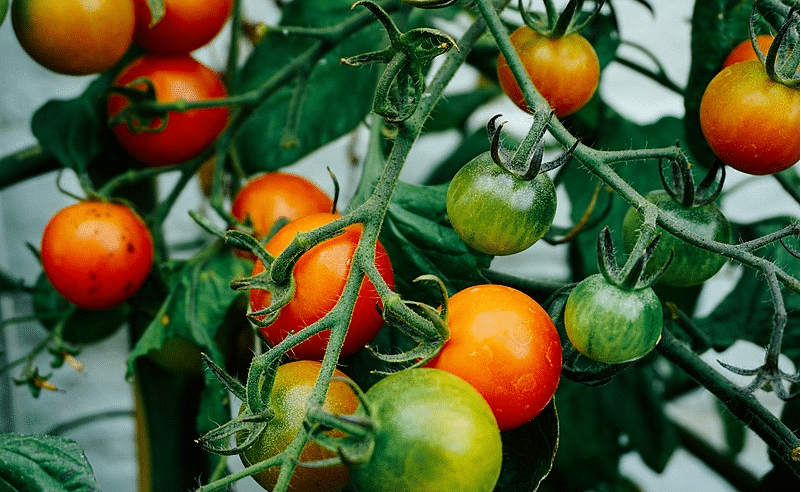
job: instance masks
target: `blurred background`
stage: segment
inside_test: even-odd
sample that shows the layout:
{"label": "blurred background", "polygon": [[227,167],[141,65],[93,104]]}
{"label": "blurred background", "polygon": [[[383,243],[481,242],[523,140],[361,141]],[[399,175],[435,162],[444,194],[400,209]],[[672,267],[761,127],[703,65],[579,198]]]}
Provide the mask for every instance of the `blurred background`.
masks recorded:
{"label": "blurred background", "polygon": [[[113,337],[83,350],[78,357],[85,369],[80,373],[67,368],[56,370],[51,380],[59,389],[55,392],[43,392],[38,399],[32,398],[27,388],[14,385],[14,371],[0,376],[0,432],[61,434],[80,443],[94,469],[102,491],[131,492],[136,490],[136,457],[131,384],[124,379],[128,342],[125,329]],[[64,76],[52,73],[35,63],[20,49],[8,17],[0,28],[0,157],[36,144],[29,127],[32,113],[47,100],[72,98],[80,94],[93,78]],[[32,285],[41,269],[25,243],[38,247],[45,223],[57,210],[75,201],[57,191],[54,172],[0,191],[0,269]],[[623,39],[644,46],[657,55],[671,79],[682,85],[686,80],[690,63],[690,20],[693,0],[653,1],[655,16],[633,0],[615,1]],[[607,102],[627,118],[649,123],[665,115],[683,115],[683,101],[674,93],[614,62],[602,72],[600,91]],[[706,492],[729,492],[735,490],[688,454],[678,450],[662,475],[653,474],[634,453],[622,460],[622,471],[645,491],[680,492],[699,490]],[[779,213],[798,214],[797,206],[772,179],[753,179],[731,170],[727,175],[726,189],[737,188],[723,200],[722,209],[732,220],[749,221]],[[361,156],[367,139],[362,129],[333,143],[288,169],[312,178],[331,194],[333,189],[324,167],[331,167],[343,185],[343,201],[348,198],[358,172],[347,158],[351,147]],[[714,446],[723,446],[723,428],[712,396],[699,389],[668,407],[670,416],[705,438]],[[493,268],[557,279],[566,277],[565,248],[539,243],[524,253],[493,261]],[[188,186],[165,226],[169,241],[182,242],[203,234],[185,212],[205,209],[204,199],[197,185]],[[42,328],[33,322],[0,327],[0,366],[24,354],[42,339]],[[412,153],[402,179],[413,182],[423,177],[429,166],[448,152],[448,135],[437,134],[435,144],[430,136],[422,138]],[[526,131],[530,118],[505,99],[498,99],[475,116],[474,127],[483,126],[489,117],[500,112],[510,121],[509,131]],[[739,272],[728,265],[704,287],[700,310],[707,313],[731,288]],[[749,431],[745,448],[737,461],[759,477],[771,468],[764,444]],[[762,348],[740,343],[725,353],[704,354],[709,363],[719,359],[746,367],[759,366],[765,354]],[[227,27],[215,42],[194,54],[214,69],[223,67],[229,33]],[[274,24],[279,12],[269,0],[245,0],[245,19]],[[0,300],[0,318],[6,320],[31,313],[29,297],[3,296]],[[772,394],[757,391],[756,396],[778,415],[782,403]],[[454,88],[475,83],[476,74],[466,70],[454,82]],[[627,57],[647,65],[650,61],[636,50],[621,46]],[[249,479],[236,485],[238,491],[257,491],[262,489]],[[66,172],[62,178],[65,188],[78,190],[73,176]],[[568,225],[569,211],[560,207],[556,221]],[[238,457],[231,459],[231,466],[240,469]],[[84,417],[104,416],[83,422]],[[47,358],[39,364],[47,368]]]}

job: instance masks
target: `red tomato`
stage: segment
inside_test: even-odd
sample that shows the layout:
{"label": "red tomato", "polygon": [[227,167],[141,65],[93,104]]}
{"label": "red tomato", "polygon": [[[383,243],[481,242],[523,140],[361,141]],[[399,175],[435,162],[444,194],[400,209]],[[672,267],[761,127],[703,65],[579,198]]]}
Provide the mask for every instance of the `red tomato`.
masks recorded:
{"label": "red tomato", "polygon": [[[156,167],[178,164],[193,158],[209,147],[226,126],[229,113],[227,106],[189,110],[184,112],[170,111],[167,116],[169,121],[163,131],[155,132],[162,122],[158,119],[148,126],[155,131],[133,133],[125,123],[116,124],[112,129],[118,141],[133,157],[147,166]],[[145,77],[153,83],[157,101],[161,103],[180,101],[194,102],[226,97],[227,93],[222,81],[215,72],[188,55],[170,56],[145,55],[129,63],[114,80],[114,85],[144,89],[146,85],[139,80]],[[116,115],[130,104],[129,98],[113,93],[108,96],[107,109],[110,118]]]}
{"label": "red tomato", "polygon": [[148,52],[163,54],[186,54],[209,43],[221,30],[231,15],[233,0],[164,0],[164,15],[155,25],[150,26],[152,19],[146,0],[136,0],[136,29],[134,35],[134,41]]}
{"label": "red tomato", "polygon": [[[341,296],[363,226],[355,224],[345,229],[344,233],[317,245],[304,254],[296,263],[293,273],[296,283],[296,290],[293,298],[281,311],[277,319],[269,326],[260,328],[262,335],[273,345],[280,343],[283,339],[320,319],[333,308]],[[343,357],[354,353],[371,341],[384,323],[381,315],[376,308],[380,298],[371,282],[365,277],[362,282],[341,353]],[[266,250],[275,257],[291,243],[297,233],[310,231],[338,218],[339,214],[319,213],[300,218],[286,225],[267,242]],[[324,331],[303,342],[289,351],[289,355],[297,359],[322,359],[329,339],[329,331]],[[375,263],[383,279],[392,289],[394,280],[389,258],[381,243],[376,243]],[[269,305],[271,296],[269,292],[253,288],[250,292],[250,304],[253,311],[259,310]],[[264,270],[264,265],[258,260],[253,268],[253,276]]]}
{"label": "red tomato", "polygon": [[713,151],[724,163],[742,172],[755,175],[773,174],[788,168],[799,160],[799,89],[785,86],[770,79],[761,63],[756,60],[734,64],[722,70],[708,85],[702,97],[700,108],[700,121],[702,132]]}
{"label": "red tomato", "polygon": [[514,429],[533,419],[549,402],[556,390],[560,378],[562,363],[561,340],[549,315],[539,304],[524,293],[503,285],[479,285],[462,290],[450,298],[448,304],[448,324],[451,334],[440,352],[427,366],[451,372],[465,380],[478,390],[490,405],[501,430]]}
{"label": "red tomato", "polygon": [[[724,62],[722,68],[724,68],[735,63],[746,61],[757,61],[758,59],[756,54],[752,47],[750,39],[746,39],[738,44],[730,53]],[[761,51],[766,55],[774,38],[772,35],[757,35],[757,43]]]}
{"label": "red tomato", "polygon": [[111,308],[127,300],[141,287],[150,271],[154,256],[153,239],[143,220],[127,206],[113,202],[85,201],[62,208],[48,223],[43,234],[41,246],[41,259],[45,274],[58,292],[80,308],[95,310]]}
{"label": "red tomato", "polygon": [[133,0],[15,0],[11,7],[11,17],[14,31],[22,47],[38,63],[55,72],[71,75],[84,75],[102,72],[114,66],[127,51],[132,41],[135,22]]}
{"label": "red tomato", "polygon": [[268,234],[277,220],[283,217],[291,221],[301,217],[315,213],[331,212],[333,208],[333,203],[331,198],[313,182],[303,177],[289,173],[273,172],[260,175],[247,182],[239,191],[233,199],[231,212],[233,217],[242,223],[249,217],[257,237],[263,238]]}
{"label": "red tomato", "polygon": [[[581,34],[573,33],[561,38],[551,39],[535,32],[527,26],[521,26],[510,35],[510,40],[535,87],[548,102],[558,119],[576,112],[590,100],[598,86],[600,71],[599,61],[592,45]],[[523,94],[502,53],[497,59],[497,71],[500,86],[506,95],[519,107],[525,111],[530,112]]]}

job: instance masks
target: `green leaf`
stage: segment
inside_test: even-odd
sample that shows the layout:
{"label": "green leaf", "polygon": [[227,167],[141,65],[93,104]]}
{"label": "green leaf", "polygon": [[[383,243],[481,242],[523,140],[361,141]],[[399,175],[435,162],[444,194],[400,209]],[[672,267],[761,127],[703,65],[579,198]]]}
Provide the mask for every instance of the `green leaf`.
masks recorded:
{"label": "green leaf", "polygon": [[[424,274],[432,274],[440,277],[451,294],[469,286],[488,282],[480,275],[480,270],[488,268],[492,257],[469,249],[447,222],[445,204],[447,185],[433,186],[417,186],[400,182],[393,195],[381,233],[379,237],[392,261],[398,292],[410,299],[419,299],[426,288],[412,283],[413,279]],[[431,290],[428,295],[436,294]]]}
{"label": "green leaf", "polygon": [[551,470],[559,442],[559,420],[554,402],[553,399],[534,420],[518,428],[502,433],[503,457],[501,475],[495,488],[495,492],[529,492],[537,490],[538,486]]}
{"label": "green leaf", "polygon": [[[295,83],[283,87],[257,108],[241,128],[238,135],[238,149],[243,168],[249,173],[278,169],[294,162],[315,150],[354,129],[370,111],[380,67],[348,67],[340,64],[341,58],[379,48],[386,38],[374,24],[346,38],[317,62],[310,75],[301,104],[299,119],[300,123],[293,136],[293,146],[284,145],[285,130]],[[244,66],[241,77],[241,91],[254,90],[310,47],[313,41],[303,38],[285,35],[279,31],[271,31],[255,49]],[[297,26],[332,25],[353,14],[350,10],[351,1],[314,0],[290,3],[284,7],[283,20]]]}
{"label": "green leaf", "polygon": [[51,436],[37,436],[13,434],[0,434],[0,487],[3,491],[46,492],[76,491],[87,492],[99,491],[91,466],[79,445],[68,439]]}
{"label": "green leaf", "polygon": [[237,257],[219,241],[216,241],[187,261],[174,263],[172,272],[168,272],[168,282],[169,293],[158,311],[130,353],[128,361],[128,375],[133,374],[133,362],[139,357],[160,349],[169,338],[180,338],[190,342],[208,353],[211,358],[220,365],[224,365],[224,357],[214,338],[226,318],[226,314],[237,298],[243,294],[232,290],[229,285],[233,279],[246,276],[250,273],[246,260]]}
{"label": "green leaf", "polygon": [[465,127],[470,116],[481,106],[500,94],[499,88],[495,86],[488,86],[467,92],[455,94],[446,94],[440,99],[434,108],[429,119],[425,124],[424,131],[432,133],[454,129],[461,130]]}

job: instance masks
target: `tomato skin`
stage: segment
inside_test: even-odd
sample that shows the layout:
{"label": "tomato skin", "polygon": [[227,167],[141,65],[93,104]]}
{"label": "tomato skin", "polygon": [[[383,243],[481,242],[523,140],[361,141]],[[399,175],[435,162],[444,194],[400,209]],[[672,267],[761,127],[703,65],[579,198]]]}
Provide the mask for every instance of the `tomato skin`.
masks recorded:
{"label": "tomato skin", "polygon": [[490,152],[486,152],[476,157],[460,169],[450,183],[446,197],[447,212],[451,224],[463,241],[478,251],[492,255],[509,255],[523,251],[540,239],[549,229],[556,213],[556,195],[553,183],[546,173],[540,173],[533,180],[526,181],[505,170],[493,162]]}
{"label": "tomato skin", "polygon": [[[275,418],[269,422],[254,444],[240,454],[240,459],[245,467],[270,458],[285,450],[303,425],[309,399],[321,367],[320,362],[303,360],[279,365],[269,403],[275,412]],[[344,465],[323,468],[297,466],[294,471],[287,490],[291,492],[337,492],[345,488],[349,481],[349,473]],[[343,381],[331,381],[322,409],[335,414],[353,414],[359,406],[359,401],[352,389]],[[336,453],[328,450],[313,441],[309,441],[302,450],[299,458],[301,462],[309,462],[336,457]],[[280,471],[280,467],[272,467],[252,476],[265,490],[273,490]],[[335,369],[333,377],[348,378],[340,371]],[[247,404],[242,404],[240,414],[247,410]],[[237,435],[237,443],[244,441],[244,436]]]}
{"label": "tomato skin", "polygon": [[87,75],[105,71],[113,67],[127,51],[133,39],[135,20],[133,0],[15,0],[11,6],[11,19],[15,33],[20,44],[30,57],[43,66],[55,72],[68,75]]}
{"label": "tomato skin", "polygon": [[[754,61],[758,60],[757,56],[751,44],[750,39],[746,39],[735,46],[724,61],[722,68],[724,68],[735,63],[746,61]],[[774,38],[772,35],[763,34],[756,37],[758,46],[763,53],[766,55]]]}
{"label": "tomato skin", "polygon": [[[600,66],[596,52],[590,43],[578,33],[573,33],[561,38],[550,39],[523,25],[511,33],[510,40],[534,85],[554,111],[554,115],[559,118],[575,113],[591,99],[597,88],[600,77]],[[502,53],[497,59],[497,72],[500,86],[504,93],[521,109],[530,113],[524,96]]]}
{"label": "tomato skin", "polygon": [[429,368],[408,369],[388,376],[373,385],[366,393],[377,431],[374,449],[368,462],[351,465],[350,469],[353,483],[359,492],[437,492],[455,490],[463,492],[488,492],[493,490],[500,474],[502,454],[500,433],[490,408],[477,391],[463,380],[447,372]]}
{"label": "tomato skin", "polygon": [[562,365],[562,351],[560,338],[554,324],[546,311],[534,300],[518,290],[502,285],[479,285],[462,290],[448,299],[448,322],[450,337],[436,357],[426,366],[444,370],[459,376],[478,390],[489,404],[502,431],[513,429],[530,421],[545,407],[555,393],[560,377]]}
{"label": "tomato skin", "polygon": [[564,314],[565,329],[572,344],[580,353],[596,361],[612,364],[632,361],[642,357],[652,350],[661,338],[663,319],[661,303],[651,288],[632,291],[628,291],[611,284],[600,273],[588,277],[578,284],[569,295]]}
{"label": "tomato skin", "polygon": [[[283,339],[320,319],[333,308],[341,296],[363,226],[358,223],[346,228],[343,233],[317,245],[308,251],[297,261],[293,273],[296,283],[296,290],[293,298],[281,311],[277,319],[267,327],[259,327],[262,334],[272,346],[280,343]],[[365,277],[362,282],[340,356],[350,355],[362,348],[374,338],[385,321],[376,308],[381,300],[372,283]],[[319,213],[300,218],[287,224],[270,239],[264,248],[272,255],[277,256],[288,246],[297,233],[311,231],[339,217],[332,213]],[[324,331],[301,343],[287,353],[293,358],[322,360],[331,333]],[[381,243],[376,242],[375,262],[379,272],[391,289],[395,283],[389,258]],[[269,305],[271,296],[267,290],[250,289],[250,310],[256,311]],[[264,270],[263,264],[257,261],[251,274],[255,275]]]}
{"label": "tomato skin", "polygon": [[164,15],[155,26],[149,27],[152,19],[146,0],[135,0],[136,8],[136,24],[134,39],[136,43],[150,53],[169,54],[185,54],[206,45],[221,31],[231,14],[233,4],[233,0],[164,0]]}
{"label": "tomato skin", "polygon": [[268,234],[276,222],[282,217],[291,221],[301,217],[315,213],[331,212],[333,208],[333,200],[313,182],[301,176],[289,173],[277,172],[273,172],[260,175],[250,180],[241,188],[232,201],[231,215],[242,223],[249,217],[257,237],[262,238]]}
{"label": "tomato skin", "polygon": [[122,303],[134,294],[144,282],[152,266],[154,254],[153,239],[143,220],[127,206],[111,202],[85,201],[65,207],[53,216],[46,226],[42,236],[41,258],[44,271],[56,290],[68,300],[80,308],[92,310],[108,309]]}
{"label": "tomato skin", "polygon": [[[226,106],[194,109],[183,112],[172,111],[168,113],[168,123],[162,132],[132,133],[124,123],[117,124],[111,128],[116,138],[132,157],[149,167],[159,167],[179,164],[195,157],[209,147],[226,126],[229,112]],[[115,80],[114,85],[145,89],[145,84],[132,84],[136,79],[145,78],[151,80],[155,89],[157,102],[164,103],[179,101],[193,102],[227,97],[227,92],[222,81],[214,71],[188,55],[164,56],[146,54],[125,66]],[[108,118],[112,118],[131,103],[122,95],[111,93],[107,101]],[[149,127],[156,130],[161,123],[160,119]]]}
{"label": "tomato skin", "polygon": [[[727,258],[712,252],[701,249],[678,238],[658,226],[657,231],[662,234],[646,270],[648,274],[654,273],[668,261],[671,249],[675,252],[671,264],[659,280],[659,283],[676,286],[690,286],[702,284],[718,272],[726,262]],[[685,208],[675,200],[663,189],[645,194],[646,199],[657,205],[681,223],[684,228],[702,237],[729,244],[732,239],[731,227],[729,222],[720,210],[713,203],[698,207]],[[632,206],[624,216],[623,229],[624,246],[627,253],[631,253],[637,241],[644,217]]]}
{"label": "tomato skin", "polygon": [[748,61],[734,64],[722,70],[708,85],[702,97],[700,108],[700,120],[702,132],[713,151],[724,163],[744,173],[755,175],[765,175],[779,172],[790,167],[799,160],[800,131],[799,118],[799,90],[785,86],[770,79],[761,63],[756,61]]}

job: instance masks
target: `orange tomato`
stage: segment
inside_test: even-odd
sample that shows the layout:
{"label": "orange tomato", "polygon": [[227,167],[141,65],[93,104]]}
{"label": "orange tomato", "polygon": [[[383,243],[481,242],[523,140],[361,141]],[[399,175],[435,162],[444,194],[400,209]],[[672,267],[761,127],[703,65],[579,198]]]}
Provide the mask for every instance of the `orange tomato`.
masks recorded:
{"label": "orange tomato", "polygon": [[[725,60],[722,68],[724,68],[735,63],[746,61],[756,61],[758,58],[751,44],[750,38],[738,43]],[[766,55],[774,38],[772,35],[763,34],[756,37],[757,41],[757,44],[762,52]]]}

